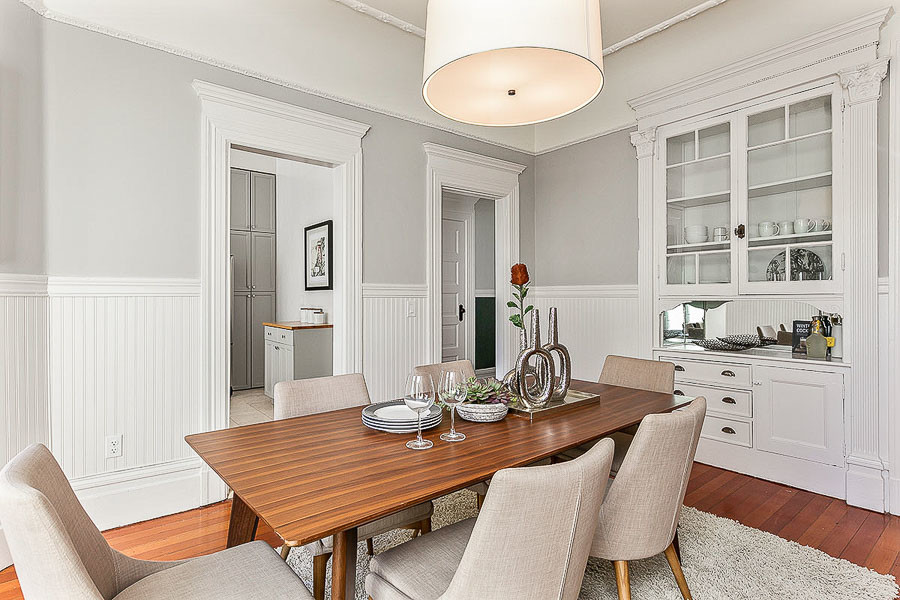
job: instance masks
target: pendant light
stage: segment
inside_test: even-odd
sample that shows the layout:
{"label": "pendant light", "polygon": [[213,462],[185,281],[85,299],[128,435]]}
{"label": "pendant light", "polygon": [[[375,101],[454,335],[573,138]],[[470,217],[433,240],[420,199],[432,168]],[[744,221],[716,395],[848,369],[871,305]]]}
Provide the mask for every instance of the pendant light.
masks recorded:
{"label": "pendant light", "polygon": [[489,126],[511,126],[537,123],[566,115],[586,105],[599,94],[604,82],[599,0],[428,0],[423,83],[423,95],[427,104],[439,114],[461,122]]}

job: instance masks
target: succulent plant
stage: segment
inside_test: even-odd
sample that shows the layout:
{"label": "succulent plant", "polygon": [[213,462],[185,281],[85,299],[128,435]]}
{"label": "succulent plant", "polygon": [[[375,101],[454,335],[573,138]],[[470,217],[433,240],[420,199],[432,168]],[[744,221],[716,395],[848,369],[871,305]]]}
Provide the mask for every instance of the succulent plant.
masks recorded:
{"label": "succulent plant", "polygon": [[501,382],[492,378],[479,379],[472,377],[467,381],[467,397],[466,402],[474,404],[510,404],[511,396]]}

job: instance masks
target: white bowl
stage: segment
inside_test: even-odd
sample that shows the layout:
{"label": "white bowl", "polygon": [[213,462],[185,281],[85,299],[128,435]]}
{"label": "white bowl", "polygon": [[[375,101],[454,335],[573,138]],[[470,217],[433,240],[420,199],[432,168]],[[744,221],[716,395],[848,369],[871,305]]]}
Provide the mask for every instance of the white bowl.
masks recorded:
{"label": "white bowl", "polygon": [[709,241],[709,237],[707,233],[698,234],[694,233],[689,233],[685,232],[685,239],[686,243],[692,244],[703,243]]}

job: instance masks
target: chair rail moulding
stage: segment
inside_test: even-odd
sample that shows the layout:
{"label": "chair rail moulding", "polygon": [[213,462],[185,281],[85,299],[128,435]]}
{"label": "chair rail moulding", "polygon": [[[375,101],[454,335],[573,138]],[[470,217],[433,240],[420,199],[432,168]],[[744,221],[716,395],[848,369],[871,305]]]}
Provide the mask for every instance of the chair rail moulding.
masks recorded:
{"label": "chair rail moulding", "polygon": [[[790,93],[833,96],[833,137],[835,210],[843,219],[840,238],[835,233],[834,278],[839,284],[806,294],[788,289],[746,285],[736,272],[726,293],[695,291],[693,299],[776,298],[801,300],[844,314],[847,342],[843,360],[845,366],[843,414],[847,502],[878,511],[885,509],[888,432],[878,425],[887,416],[879,406],[878,353],[872,344],[879,332],[878,313],[877,240],[869,233],[877,228],[877,102],[888,61],[877,57],[880,29],[894,11],[886,7],[756,55],[629,101],[636,114],[638,130],[631,135],[638,159],[638,214],[640,223],[639,290],[641,354],[647,353],[661,341],[659,309],[683,298],[682,290],[667,285],[667,264],[664,250],[665,214],[656,211],[658,202],[668,199],[665,181],[666,138],[697,123],[725,122],[763,102],[786,102]],[[743,152],[747,145],[744,132],[736,129],[730,134],[737,137],[731,152]],[[736,189],[743,187],[741,166],[736,166]],[[892,353],[895,372],[899,354]],[[894,175],[892,191],[898,188]]]}
{"label": "chair rail moulding", "polygon": [[[441,238],[442,194],[444,190],[495,200],[495,291],[507,289],[507,274],[511,265],[517,263],[519,258],[519,175],[527,168],[523,165],[427,142],[422,145],[427,155],[426,178],[426,278],[428,289],[426,304],[428,362],[441,362]],[[510,326],[497,336],[496,363],[498,372],[504,372],[511,367],[517,346],[516,332]],[[506,307],[496,306],[496,323],[504,323]]]}
{"label": "chair rail moulding", "polygon": [[[201,219],[202,397],[206,399],[202,425],[208,430],[227,427],[227,414],[230,319],[228,313],[229,150],[233,144],[319,161],[332,165],[334,176],[335,247],[334,370],[336,374],[362,371],[362,138],[369,129],[369,125],[201,81],[193,81],[201,104]],[[209,471],[209,476],[204,494],[207,502],[225,498],[225,486]]]}

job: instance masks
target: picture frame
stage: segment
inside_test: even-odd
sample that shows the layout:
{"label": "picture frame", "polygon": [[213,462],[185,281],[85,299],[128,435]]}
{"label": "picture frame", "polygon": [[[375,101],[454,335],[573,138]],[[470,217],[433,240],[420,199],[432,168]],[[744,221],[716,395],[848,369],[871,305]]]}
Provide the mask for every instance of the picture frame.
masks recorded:
{"label": "picture frame", "polygon": [[304,228],[304,282],[306,291],[327,290],[333,290],[333,220],[327,220]]}

